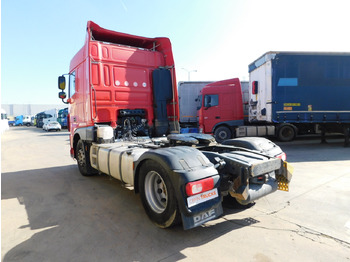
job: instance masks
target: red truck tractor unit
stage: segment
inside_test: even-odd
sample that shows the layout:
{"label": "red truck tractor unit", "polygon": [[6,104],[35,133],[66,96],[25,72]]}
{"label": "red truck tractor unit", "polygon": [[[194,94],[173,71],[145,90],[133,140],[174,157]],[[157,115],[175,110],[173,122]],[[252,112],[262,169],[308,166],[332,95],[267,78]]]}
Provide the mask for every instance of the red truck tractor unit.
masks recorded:
{"label": "red truck tractor unit", "polygon": [[[222,215],[222,199],[227,198],[245,205],[279,189],[287,190],[291,175],[287,163],[277,158],[250,150],[229,145],[218,145],[212,136],[203,134],[179,134],[179,111],[174,62],[170,40],[166,38],[149,38],[125,34],[105,29],[90,21],[87,24],[87,34],[84,46],[72,59],[69,73],[58,78],[60,92],[59,97],[65,103],[69,104],[68,126],[70,133],[70,154],[76,160],[80,173],[85,176],[103,173],[120,180],[123,186],[139,194],[146,213],[152,222],[163,229],[182,222],[184,229],[190,229]],[[68,83],[68,97],[64,91]]]}
{"label": "red truck tractor unit", "polygon": [[199,106],[198,110],[199,120],[199,127],[203,133],[213,133],[217,140],[220,141],[231,138],[233,134],[229,127],[234,126],[240,126],[244,124],[244,120],[242,96],[242,92],[240,80],[236,78],[210,83],[201,90],[199,97]]}

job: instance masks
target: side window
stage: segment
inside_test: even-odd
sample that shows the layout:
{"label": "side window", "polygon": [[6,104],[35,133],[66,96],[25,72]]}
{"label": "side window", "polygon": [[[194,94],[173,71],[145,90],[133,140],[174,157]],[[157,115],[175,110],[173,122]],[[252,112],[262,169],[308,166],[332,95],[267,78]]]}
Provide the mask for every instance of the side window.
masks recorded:
{"label": "side window", "polygon": [[204,107],[208,107],[217,106],[219,103],[219,99],[218,95],[205,95],[204,100]]}
{"label": "side window", "polygon": [[195,100],[197,103],[197,110],[199,110],[202,106],[202,95],[199,95],[197,99]]}
{"label": "side window", "polygon": [[69,75],[69,98],[71,98],[75,93],[75,71],[73,72]]}

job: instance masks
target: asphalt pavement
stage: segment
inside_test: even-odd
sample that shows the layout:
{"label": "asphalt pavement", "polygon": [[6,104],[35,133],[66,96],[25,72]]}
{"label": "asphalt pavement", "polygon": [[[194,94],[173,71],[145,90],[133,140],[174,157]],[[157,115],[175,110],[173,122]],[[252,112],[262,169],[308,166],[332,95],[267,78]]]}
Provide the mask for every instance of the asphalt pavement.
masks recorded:
{"label": "asphalt pavement", "polygon": [[278,143],[287,154],[287,161],[295,168],[289,192],[278,191],[257,201],[252,207],[245,209],[224,208],[224,216],[197,228],[185,231],[179,226],[168,229],[161,229],[152,224],[144,212],[139,196],[122,186],[120,182],[105,175],[90,177],[81,176],[75,162],[69,156],[69,137],[67,131],[55,132],[47,132],[34,127],[13,127],[1,135],[1,261],[178,261],[346,261],[350,261],[350,149],[343,146],[344,139],[340,137],[330,137],[325,144],[321,144],[318,137],[304,137],[289,143]]}

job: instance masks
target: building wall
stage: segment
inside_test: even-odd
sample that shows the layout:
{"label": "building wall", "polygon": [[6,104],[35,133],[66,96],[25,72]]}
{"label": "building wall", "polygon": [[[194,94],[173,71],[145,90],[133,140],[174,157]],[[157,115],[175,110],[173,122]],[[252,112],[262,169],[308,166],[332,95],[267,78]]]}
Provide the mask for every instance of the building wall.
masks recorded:
{"label": "building wall", "polygon": [[35,115],[40,112],[47,110],[54,109],[62,109],[67,107],[68,106],[62,103],[63,104],[3,104],[2,103],[1,108],[5,110],[8,116],[15,116],[13,117],[20,115]]}

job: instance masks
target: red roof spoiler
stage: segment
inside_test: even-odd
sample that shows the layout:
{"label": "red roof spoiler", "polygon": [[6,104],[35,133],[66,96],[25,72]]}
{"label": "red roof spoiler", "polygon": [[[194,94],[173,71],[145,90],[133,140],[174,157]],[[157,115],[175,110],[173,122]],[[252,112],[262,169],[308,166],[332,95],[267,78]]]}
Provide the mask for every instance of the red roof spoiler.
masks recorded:
{"label": "red roof spoiler", "polygon": [[157,40],[156,38],[149,38],[122,33],[106,29],[103,28],[91,21],[88,21],[87,25],[87,29],[90,35],[90,38],[94,40],[113,43],[118,44],[136,47],[148,49],[150,49],[154,47]]}

